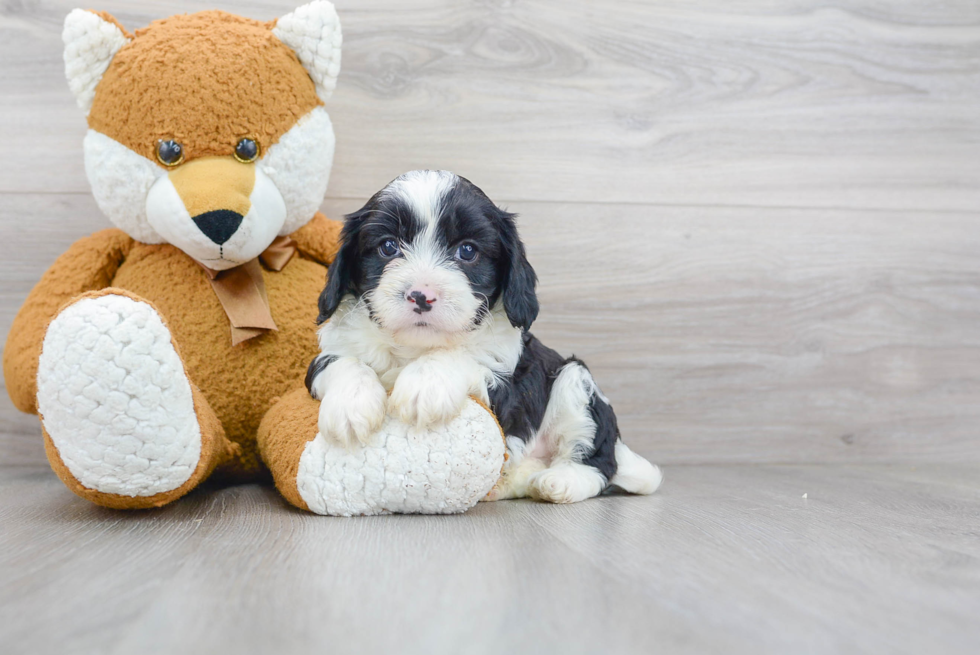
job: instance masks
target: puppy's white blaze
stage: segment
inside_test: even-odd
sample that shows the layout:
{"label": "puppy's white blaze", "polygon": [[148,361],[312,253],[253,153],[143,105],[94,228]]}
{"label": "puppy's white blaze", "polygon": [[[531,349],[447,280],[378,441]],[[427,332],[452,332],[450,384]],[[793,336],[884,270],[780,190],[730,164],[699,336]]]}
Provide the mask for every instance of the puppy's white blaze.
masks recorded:
{"label": "puppy's white blaze", "polygon": [[[442,337],[432,332],[455,332],[470,329],[480,305],[474,296],[465,275],[454,262],[438,238],[438,222],[444,199],[458,181],[457,176],[446,171],[421,170],[405,173],[386,187],[384,196],[393,196],[406,205],[422,228],[410,243],[401,244],[404,257],[387,265],[378,287],[367,296],[381,325],[394,331],[400,341],[414,345],[438,345]],[[419,314],[415,312],[416,305],[407,300],[407,294],[417,286],[433,289],[436,299],[430,311]]]}
{"label": "puppy's white blaze", "polygon": [[659,467],[652,464],[641,456],[633,453],[624,443],[620,441],[615,444],[615,455],[617,470],[610,483],[630,493],[649,495],[655,492],[662,483],[663,476]]}
{"label": "puppy's white blaze", "polygon": [[286,208],[283,198],[273,183],[261,170],[256,168],[253,188],[250,197],[250,207],[237,231],[224,244],[218,245],[205,235],[193,221],[177,191],[167,175],[158,178],[146,196],[146,215],[150,226],[168,242],[214,270],[225,270],[247,262],[262,253],[276,237],[286,217]]}
{"label": "puppy's white blaze", "polygon": [[458,176],[448,171],[417,170],[408,172],[398,177],[387,186],[383,192],[382,198],[389,196],[397,196],[408,205],[414,216],[424,224],[426,230],[434,228],[438,221],[444,198],[458,181]]}

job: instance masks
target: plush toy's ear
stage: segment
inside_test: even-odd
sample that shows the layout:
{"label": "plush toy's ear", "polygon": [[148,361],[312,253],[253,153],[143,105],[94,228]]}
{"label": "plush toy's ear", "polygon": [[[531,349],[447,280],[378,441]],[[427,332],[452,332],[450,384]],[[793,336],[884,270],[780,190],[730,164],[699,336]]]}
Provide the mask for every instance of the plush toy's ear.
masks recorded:
{"label": "plush toy's ear", "polygon": [[87,114],[92,106],[96,88],[112,59],[121,47],[129,43],[130,38],[113,18],[107,14],[98,14],[87,10],[75,9],[66,16],[63,32],[65,70],[70,89],[75,96],[79,107]]}
{"label": "plush toy's ear", "polygon": [[294,51],[314,82],[317,96],[325,102],[333,92],[340,69],[342,37],[340,21],[332,3],[326,0],[315,0],[276,20],[272,33]]}

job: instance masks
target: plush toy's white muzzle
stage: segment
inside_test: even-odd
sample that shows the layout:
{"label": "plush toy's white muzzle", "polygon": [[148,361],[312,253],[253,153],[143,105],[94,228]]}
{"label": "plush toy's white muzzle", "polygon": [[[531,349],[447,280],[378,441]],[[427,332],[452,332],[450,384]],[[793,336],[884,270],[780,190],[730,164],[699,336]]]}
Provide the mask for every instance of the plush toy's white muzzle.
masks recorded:
{"label": "plush toy's white muzzle", "polygon": [[501,429],[492,414],[471,398],[459,416],[445,425],[419,431],[389,416],[367,445],[356,444],[349,449],[319,434],[306,447],[300,461],[297,479],[299,493],[311,511],[321,514],[344,516],[396,513],[448,514],[464,512],[485,497],[497,482],[504,460],[505,446]]}
{"label": "plush toy's white muzzle", "polygon": [[191,161],[158,178],[147,193],[146,216],[152,228],[169,243],[176,246],[196,260],[215,270],[224,270],[244,263],[260,255],[276,237],[285,222],[287,209],[282,195],[260,166],[240,163],[229,157],[208,157]]}

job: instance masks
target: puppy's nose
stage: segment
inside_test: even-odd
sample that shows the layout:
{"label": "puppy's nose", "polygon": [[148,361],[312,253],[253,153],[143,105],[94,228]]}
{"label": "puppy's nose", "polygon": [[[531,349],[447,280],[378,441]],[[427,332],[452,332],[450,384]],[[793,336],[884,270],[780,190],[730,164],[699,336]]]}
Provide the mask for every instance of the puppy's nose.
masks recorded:
{"label": "puppy's nose", "polygon": [[406,296],[407,301],[415,304],[414,312],[419,314],[430,311],[432,308],[431,304],[437,300],[433,291],[426,289],[412,289]]}
{"label": "puppy's nose", "polygon": [[243,216],[237,212],[223,209],[210,211],[194,216],[192,220],[205,235],[216,244],[221,245],[228,241],[238,229],[242,222]]}

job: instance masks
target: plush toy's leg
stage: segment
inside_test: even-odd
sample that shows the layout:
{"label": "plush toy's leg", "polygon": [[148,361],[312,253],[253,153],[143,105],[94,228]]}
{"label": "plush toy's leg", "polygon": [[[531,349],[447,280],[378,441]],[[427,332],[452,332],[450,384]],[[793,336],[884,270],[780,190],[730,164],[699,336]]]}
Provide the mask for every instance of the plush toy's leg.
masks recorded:
{"label": "plush toy's leg", "polygon": [[505,450],[500,426],[489,410],[475,398],[467,402],[461,414],[446,425],[419,431],[388,415],[380,430],[371,435],[369,443],[346,446],[318,434],[320,403],[312,399],[305,388],[299,387],[276,402],[263,419],[257,437],[260,454],[273,475],[277,487],[290,504],[318,514],[350,516],[389,513],[415,513],[438,514],[464,512],[486,495],[499,476]]}
{"label": "plush toy's leg", "polygon": [[161,506],[191,491],[237,448],[225,439],[223,428],[201,392],[191,383],[167,326],[151,304],[128,292],[112,288],[79,296],[60,311],[47,328],[39,361],[37,399],[48,457],[53,469],[72,492],[97,504],[113,508],[130,509]]}
{"label": "plush toy's leg", "polygon": [[308,443],[316,438],[318,430],[319,403],[311,398],[307,390],[300,387],[281,398],[267,413],[259,427],[257,441],[262,460],[272,473],[277,488],[287,501],[298,508],[306,510],[310,509],[300,492],[299,468],[302,457]]}

